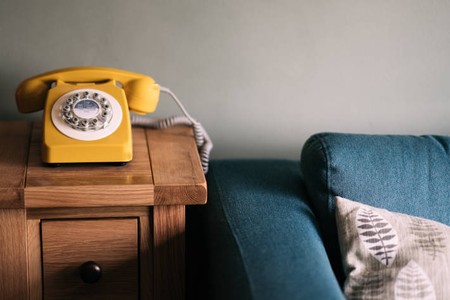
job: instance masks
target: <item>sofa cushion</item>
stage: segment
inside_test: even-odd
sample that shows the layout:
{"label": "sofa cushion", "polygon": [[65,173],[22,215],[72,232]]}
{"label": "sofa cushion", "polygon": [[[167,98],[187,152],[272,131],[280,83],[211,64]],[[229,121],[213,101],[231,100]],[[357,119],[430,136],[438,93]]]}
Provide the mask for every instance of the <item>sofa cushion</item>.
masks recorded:
{"label": "sofa cushion", "polygon": [[338,195],[350,199],[360,199],[366,204],[434,220],[449,225],[450,217],[448,210],[450,206],[450,136],[420,136],[339,134],[335,133],[323,133],[312,136],[304,145],[301,156],[301,169],[303,173],[305,185],[314,211],[318,218],[325,244],[335,271],[341,283],[344,279],[344,274],[340,262],[340,258],[334,213],[335,215],[334,197]]}
{"label": "sofa cushion", "polygon": [[450,227],[440,223],[399,213],[395,213],[342,198],[336,196],[336,218],[338,233],[344,268],[347,278],[345,285],[345,293],[348,299],[364,299],[368,297],[382,299],[450,299],[450,290],[448,286],[450,279]]}
{"label": "sofa cushion", "polygon": [[[208,184],[208,203],[204,206],[188,207],[190,229],[194,223],[201,223],[194,227],[196,239],[187,238],[189,254],[201,254],[198,264],[205,266],[202,279],[197,281],[201,284],[204,294],[195,298],[219,299],[343,299],[343,294],[331,268],[320,236],[315,217],[306,201],[298,161],[268,160],[212,160],[207,176]],[[188,263],[192,264],[192,256],[189,256]]]}

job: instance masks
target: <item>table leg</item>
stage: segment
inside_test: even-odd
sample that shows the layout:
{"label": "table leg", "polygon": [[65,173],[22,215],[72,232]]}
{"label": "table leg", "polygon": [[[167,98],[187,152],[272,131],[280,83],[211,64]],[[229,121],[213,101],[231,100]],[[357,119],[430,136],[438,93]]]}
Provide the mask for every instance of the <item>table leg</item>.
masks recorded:
{"label": "table leg", "polygon": [[25,211],[20,209],[2,209],[0,212],[0,299],[15,299],[19,300],[28,298],[27,271],[27,249],[26,244],[27,232]]}
{"label": "table leg", "polygon": [[153,243],[154,253],[154,299],[185,299],[185,205],[172,205],[170,206],[153,206]]}

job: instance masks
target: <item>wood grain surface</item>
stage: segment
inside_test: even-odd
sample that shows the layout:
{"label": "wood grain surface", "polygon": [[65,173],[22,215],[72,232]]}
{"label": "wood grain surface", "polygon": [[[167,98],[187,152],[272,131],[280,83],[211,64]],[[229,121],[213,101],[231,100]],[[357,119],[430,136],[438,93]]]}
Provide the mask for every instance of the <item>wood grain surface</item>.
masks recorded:
{"label": "wood grain surface", "polygon": [[[51,168],[41,163],[41,127],[40,123],[16,122],[0,122],[0,174],[5,174],[0,179],[0,299],[87,299],[98,297],[108,299],[184,299],[185,292],[185,205],[206,203],[207,193],[206,180],[203,173],[192,130],[187,127],[178,127],[162,130],[133,128],[133,161],[122,167],[105,164],[65,164],[58,168]],[[78,265],[89,260],[97,261],[104,266],[108,274],[97,287],[84,284],[77,276]]]}
{"label": "wood grain surface", "polygon": [[[43,281],[44,299],[138,299],[138,269],[138,222],[136,218],[127,218],[125,219],[61,220],[49,221],[42,221],[42,239]],[[102,274],[100,280],[92,285],[82,281],[79,274],[79,266],[88,261],[94,261],[102,268]]]}
{"label": "wood grain surface", "polygon": [[148,216],[139,216],[139,233],[140,241],[139,245],[140,259],[140,299],[144,300],[149,300],[156,299],[153,294],[155,289],[154,287],[153,264],[153,234],[152,230],[153,226],[153,216],[151,212]]}
{"label": "wood grain surface", "polygon": [[134,156],[133,160],[125,166],[119,167],[102,164],[67,164],[55,169],[42,165],[40,156],[41,127],[38,125],[33,128],[31,141],[26,184],[24,195],[26,207],[84,207],[107,206],[131,206],[185,204],[204,204],[207,198],[206,183],[195,142],[190,128],[184,127],[178,127],[162,130],[133,128],[133,148]]}
{"label": "wood grain surface", "polygon": [[0,212],[0,299],[15,299],[19,300],[28,298],[27,273],[27,266],[26,221],[25,210],[19,209],[2,209]]}
{"label": "wood grain surface", "polygon": [[60,167],[52,168],[42,164],[40,154],[41,126],[34,126],[32,134],[25,192],[25,202],[27,207],[73,207],[149,205],[153,204],[153,183],[144,130],[140,128],[133,129],[133,148],[134,156],[133,161],[122,167],[105,164],[65,164]]}
{"label": "wood grain surface", "polygon": [[27,217],[28,219],[28,268],[30,291],[30,299],[42,299],[42,278],[41,257],[40,224],[41,220],[49,221],[50,220],[98,220],[124,218],[135,218],[138,220],[139,258],[139,280],[140,284],[139,291],[140,299],[153,299],[153,231],[153,211],[152,207],[91,207],[87,208],[38,208],[28,209]]}
{"label": "wood grain surface", "polygon": [[207,196],[206,181],[202,169],[198,152],[197,147],[193,138],[192,129],[188,127],[177,127],[161,130],[146,130],[155,188],[155,205],[188,204],[205,204]]}
{"label": "wood grain surface", "polygon": [[32,300],[38,300],[42,299],[42,270],[41,247],[41,239],[40,224],[40,220],[33,219],[31,220],[27,220],[27,226],[28,234],[27,238],[28,246],[27,244],[28,262],[28,277],[29,299]]}
{"label": "wood grain surface", "polygon": [[153,275],[154,279],[154,299],[164,299],[166,300],[185,299],[185,206],[181,205],[172,205],[170,206],[155,206],[153,209],[153,239],[154,271]]}
{"label": "wood grain surface", "polygon": [[0,208],[19,208],[24,207],[23,198],[23,191],[25,184],[25,178],[31,126],[26,122],[10,122],[2,121],[0,124],[0,172],[1,176],[0,185]]}

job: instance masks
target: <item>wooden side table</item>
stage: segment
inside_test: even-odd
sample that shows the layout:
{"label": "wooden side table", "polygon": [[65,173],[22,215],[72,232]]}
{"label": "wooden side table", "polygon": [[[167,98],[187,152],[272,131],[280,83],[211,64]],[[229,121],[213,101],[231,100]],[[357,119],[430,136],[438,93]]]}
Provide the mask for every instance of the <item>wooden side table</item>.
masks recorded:
{"label": "wooden side table", "polygon": [[207,195],[205,180],[191,129],[184,127],[161,130],[133,128],[134,160],[123,167],[95,164],[64,165],[58,168],[50,168],[42,165],[40,158],[41,125],[27,122],[0,122],[0,299],[182,299],[185,295],[185,205],[205,204]]}

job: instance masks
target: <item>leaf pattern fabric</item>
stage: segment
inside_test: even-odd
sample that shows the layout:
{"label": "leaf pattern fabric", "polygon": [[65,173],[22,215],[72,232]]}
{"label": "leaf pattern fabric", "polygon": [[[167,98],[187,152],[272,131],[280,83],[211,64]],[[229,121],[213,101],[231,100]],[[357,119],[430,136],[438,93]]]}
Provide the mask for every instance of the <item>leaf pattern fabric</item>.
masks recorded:
{"label": "leaf pattern fabric", "polygon": [[344,292],[348,299],[377,299],[384,300],[395,299],[399,300],[408,299],[438,299],[446,300],[450,299],[450,226],[430,220],[393,212],[363,204],[336,196],[336,221],[341,252],[344,268],[347,277],[344,288]]}
{"label": "leaf pattern fabric", "polygon": [[408,300],[412,299],[423,300],[435,300],[436,298],[433,285],[430,280],[426,274],[418,264],[412,259],[405,267],[401,269],[397,277],[395,285],[395,300]]}
{"label": "leaf pattern fabric", "polygon": [[371,255],[383,264],[389,267],[393,262],[397,253],[398,243],[398,239],[397,234],[388,221],[381,216],[370,209],[364,208],[360,208],[356,215],[356,224],[358,233],[360,238]]}
{"label": "leaf pattern fabric", "polygon": [[440,231],[438,227],[431,223],[425,220],[417,219],[412,219],[410,228],[411,232],[415,237],[415,242],[426,252],[430,255],[433,260],[440,254],[444,254],[446,250],[446,246],[444,242],[445,241],[445,237],[442,231]]}
{"label": "leaf pattern fabric", "polygon": [[346,287],[345,294],[347,295],[347,299],[351,300],[366,299],[383,300],[383,289],[384,287],[382,274],[376,273],[369,274],[365,275],[355,278],[351,278]]}

